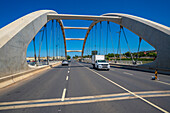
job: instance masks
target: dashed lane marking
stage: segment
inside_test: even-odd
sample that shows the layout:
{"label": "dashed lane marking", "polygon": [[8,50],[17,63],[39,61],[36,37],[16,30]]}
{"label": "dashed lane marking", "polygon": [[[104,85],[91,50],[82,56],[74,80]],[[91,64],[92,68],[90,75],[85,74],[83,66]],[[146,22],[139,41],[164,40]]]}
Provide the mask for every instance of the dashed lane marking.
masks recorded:
{"label": "dashed lane marking", "polygon": [[133,74],[126,72],[122,72],[125,74],[129,75],[133,75]]}
{"label": "dashed lane marking", "polygon": [[[136,94],[122,86],[113,81],[102,75],[93,70],[86,67],[83,67],[95,73],[104,79],[119,87],[124,90],[128,92],[138,98],[142,100],[152,106],[165,113],[167,113],[169,112],[165,110],[155,104],[151,102]],[[81,65],[80,62],[79,64]],[[82,64],[82,66],[83,66],[83,65]]]}
{"label": "dashed lane marking", "polygon": [[67,75],[66,79],[67,81],[69,77]]}
{"label": "dashed lane marking", "polygon": [[61,101],[64,101],[66,93],[66,87],[63,91]]}

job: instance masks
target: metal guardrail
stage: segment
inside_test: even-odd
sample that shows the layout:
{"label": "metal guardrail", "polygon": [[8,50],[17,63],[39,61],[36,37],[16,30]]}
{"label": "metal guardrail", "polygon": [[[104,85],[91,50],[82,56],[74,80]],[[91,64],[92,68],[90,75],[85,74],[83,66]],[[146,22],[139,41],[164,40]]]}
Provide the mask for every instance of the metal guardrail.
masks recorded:
{"label": "metal guardrail", "polygon": [[133,63],[135,62],[131,61],[109,61],[109,63],[118,64],[133,65],[140,65],[143,64],[142,61],[137,61],[136,64]]}
{"label": "metal guardrail", "polygon": [[[114,61],[107,61],[110,63],[115,64],[119,64],[130,65],[139,65],[143,64],[142,61],[137,61],[136,64],[133,63],[135,62],[131,61],[123,61],[117,60],[116,62]],[[82,60],[82,62],[91,63],[91,59],[85,59],[87,60]]]}
{"label": "metal guardrail", "polygon": [[[37,62],[37,65],[38,66],[48,65],[47,62],[48,61],[42,61],[44,62],[40,61],[42,62]],[[27,61],[28,65],[35,66],[36,64],[35,62],[28,62]],[[61,61],[49,61],[49,64],[51,64],[56,63]]]}

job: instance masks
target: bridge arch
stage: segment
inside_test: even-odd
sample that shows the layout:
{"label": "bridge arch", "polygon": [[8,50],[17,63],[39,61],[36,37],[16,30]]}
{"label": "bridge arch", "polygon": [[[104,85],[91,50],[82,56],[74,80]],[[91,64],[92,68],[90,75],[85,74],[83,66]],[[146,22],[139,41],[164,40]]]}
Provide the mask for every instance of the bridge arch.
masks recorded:
{"label": "bridge arch", "polygon": [[[116,16],[121,17],[121,19],[120,23],[116,23],[126,28],[140,37],[147,42],[156,49],[157,53],[157,57],[156,60],[151,63],[149,63],[141,66],[145,66],[151,68],[157,68],[170,69],[170,63],[169,65],[170,59],[170,54],[169,56],[170,50],[170,45],[169,47],[170,41],[170,28],[152,21],[139,17],[131,15],[118,13],[107,13],[109,14],[104,14],[100,16],[110,16],[108,17]],[[101,22],[99,21],[94,21],[89,27],[89,28],[87,31],[84,41],[82,51],[82,57],[83,55],[85,46],[88,35],[91,30],[96,23]],[[116,22],[112,21],[110,22],[114,22],[114,23]]]}
{"label": "bridge arch", "polygon": [[[0,29],[0,57],[0,77],[11,74],[15,73],[29,69],[28,64],[27,66],[26,56],[27,48],[29,44],[31,41],[44,25],[53,19],[48,19],[47,16],[49,14],[56,14],[58,13],[52,10],[39,10],[24,16],[18,19],[11,23]],[[61,28],[64,40],[65,52],[65,56],[67,56],[66,48],[66,44],[64,27],[63,22],[60,20],[56,20],[58,21]]]}

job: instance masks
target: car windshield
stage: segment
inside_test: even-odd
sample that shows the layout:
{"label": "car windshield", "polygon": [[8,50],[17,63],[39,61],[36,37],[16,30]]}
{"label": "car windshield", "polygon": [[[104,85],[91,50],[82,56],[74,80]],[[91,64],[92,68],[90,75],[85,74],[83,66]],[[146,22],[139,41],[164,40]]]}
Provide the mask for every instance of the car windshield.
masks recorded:
{"label": "car windshield", "polygon": [[67,60],[63,60],[63,62],[69,62]]}
{"label": "car windshield", "polygon": [[105,62],[106,64],[106,61],[104,60],[98,60],[98,62]]}

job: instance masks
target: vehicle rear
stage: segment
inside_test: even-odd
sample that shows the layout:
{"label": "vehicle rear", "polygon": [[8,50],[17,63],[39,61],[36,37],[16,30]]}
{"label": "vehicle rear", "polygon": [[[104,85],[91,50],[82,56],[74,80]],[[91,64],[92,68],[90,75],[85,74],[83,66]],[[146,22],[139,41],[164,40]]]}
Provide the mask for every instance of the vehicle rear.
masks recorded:
{"label": "vehicle rear", "polygon": [[67,65],[68,67],[69,63],[68,60],[63,60],[62,62],[62,66]]}

